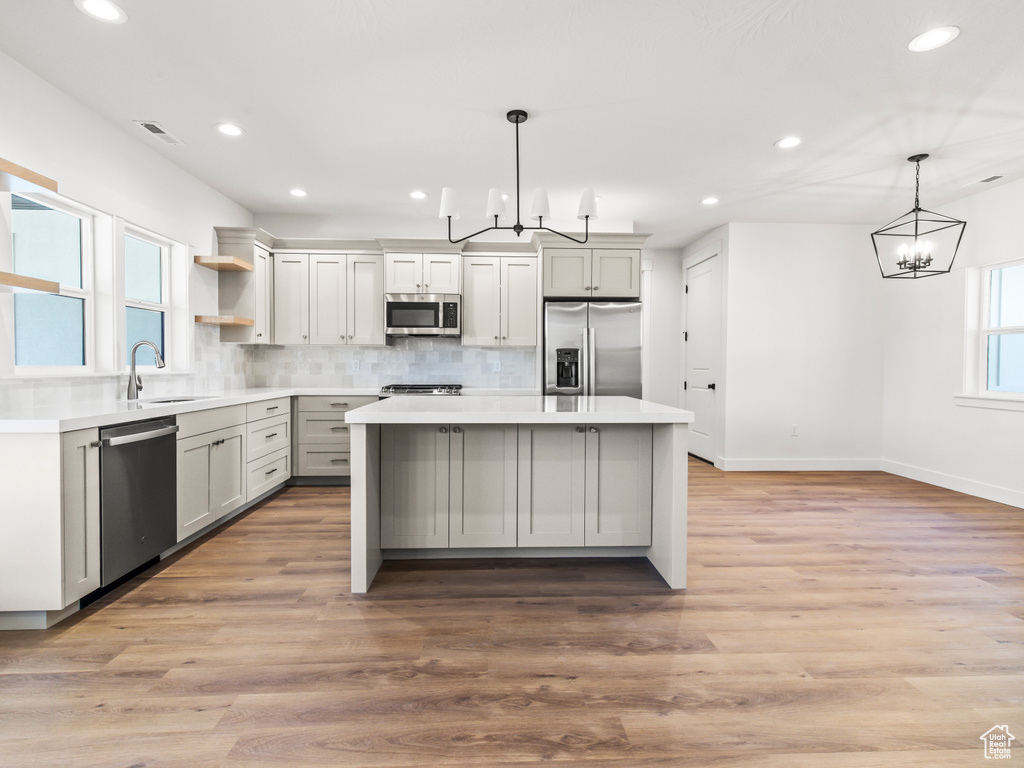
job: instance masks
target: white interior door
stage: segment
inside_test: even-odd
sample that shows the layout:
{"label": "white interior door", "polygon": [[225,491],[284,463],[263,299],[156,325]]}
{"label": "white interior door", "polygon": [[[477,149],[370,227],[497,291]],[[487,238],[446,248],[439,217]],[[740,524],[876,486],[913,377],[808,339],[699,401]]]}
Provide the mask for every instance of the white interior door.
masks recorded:
{"label": "white interior door", "polygon": [[685,379],[686,383],[685,398],[686,408],[694,412],[695,418],[690,427],[689,452],[710,462],[715,462],[717,443],[717,410],[716,403],[720,373],[721,327],[721,304],[719,258],[715,256],[686,269],[686,302]]}

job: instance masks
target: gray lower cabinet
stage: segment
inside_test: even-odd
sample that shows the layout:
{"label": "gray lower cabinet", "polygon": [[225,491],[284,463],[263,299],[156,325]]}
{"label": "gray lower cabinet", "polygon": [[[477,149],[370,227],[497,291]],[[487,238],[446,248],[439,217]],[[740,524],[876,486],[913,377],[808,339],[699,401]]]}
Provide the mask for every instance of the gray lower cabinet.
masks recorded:
{"label": "gray lower cabinet", "polygon": [[513,425],[470,424],[466,425],[452,425],[450,434],[449,499],[449,547],[517,547],[517,427]]}
{"label": "gray lower cabinet", "polygon": [[100,587],[100,501],[99,438],[98,429],[93,428],[64,433],[61,437],[62,445],[62,529],[64,594],[63,605],[68,605]]}
{"label": "gray lower cabinet", "polygon": [[585,546],[651,546],[652,539],[653,428],[649,425],[593,425],[587,427],[586,442]]}
{"label": "gray lower cabinet", "polygon": [[294,474],[300,476],[350,476],[350,442],[349,429],[345,421],[345,415],[348,411],[377,401],[377,396],[299,396],[296,415],[296,450]]}
{"label": "gray lower cabinet", "polygon": [[177,440],[177,481],[178,537],[179,541],[210,524],[244,504],[246,500],[246,425],[241,424]]}
{"label": "gray lower cabinet", "polygon": [[381,437],[381,540],[384,549],[431,548],[650,546],[652,533],[653,431],[651,425],[452,425],[382,425]]}
{"label": "gray lower cabinet", "polygon": [[586,481],[586,434],[583,425],[520,425],[519,431],[518,474],[518,545],[528,547],[585,546],[584,524]]}
{"label": "gray lower cabinet", "polygon": [[381,476],[385,479],[381,488],[381,546],[386,549],[401,548],[447,548],[449,536],[449,427],[434,425],[384,425],[381,429]]}

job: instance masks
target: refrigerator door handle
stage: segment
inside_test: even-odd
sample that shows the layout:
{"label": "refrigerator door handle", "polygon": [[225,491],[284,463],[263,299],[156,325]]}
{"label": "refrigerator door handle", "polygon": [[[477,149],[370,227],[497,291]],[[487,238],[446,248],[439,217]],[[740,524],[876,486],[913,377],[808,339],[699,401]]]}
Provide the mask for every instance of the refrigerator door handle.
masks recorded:
{"label": "refrigerator door handle", "polygon": [[588,388],[587,395],[596,395],[596,329],[592,328],[588,328],[588,351],[587,355],[588,369]]}
{"label": "refrigerator door handle", "polygon": [[586,395],[590,386],[589,379],[589,357],[590,353],[588,343],[588,328],[585,327],[581,329],[581,338],[579,372],[580,382],[580,395]]}

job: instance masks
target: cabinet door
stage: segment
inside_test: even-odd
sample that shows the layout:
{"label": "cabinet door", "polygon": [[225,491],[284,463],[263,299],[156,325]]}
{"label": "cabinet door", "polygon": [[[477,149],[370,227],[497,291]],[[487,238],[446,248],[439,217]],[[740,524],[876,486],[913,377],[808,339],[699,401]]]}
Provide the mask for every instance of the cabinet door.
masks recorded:
{"label": "cabinet door", "polygon": [[447,426],[431,425],[382,425],[381,430],[381,477],[388,479],[381,486],[381,546],[386,549],[399,548],[448,548],[449,466],[449,431]]}
{"label": "cabinet door", "polygon": [[347,259],[345,255],[335,254],[309,256],[309,344],[347,344]]}
{"label": "cabinet door", "polygon": [[307,254],[274,254],[274,343],[279,344],[308,344],[309,309],[308,258]]}
{"label": "cabinet door", "polygon": [[537,346],[537,260],[533,258],[521,258],[503,257],[501,261],[501,344],[505,346]]}
{"label": "cabinet door", "polygon": [[423,292],[438,294],[461,294],[461,256],[453,254],[424,254],[422,258],[423,272]]}
{"label": "cabinet door", "polygon": [[97,429],[86,429],[62,434],[62,510],[64,586],[64,606],[68,605],[100,587],[100,523],[99,454]]}
{"label": "cabinet door", "polygon": [[212,523],[214,519],[210,505],[210,475],[212,443],[211,432],[177,440],[177,540],[181,541],[190,535]]}
{"label": "cabinet door", "polygon": [[258,344],[269,344],[271,339],[269,326],[270,314],[270,271],[269,267],[270,257],[269,252],[258,246],[254,246],[254,271],[252,275],[253,287],[255,295],[253,341]]}
{"label": "cabinet door", "polygon": [[639,298],[640,292],[641,258],[639,250],[615,249],[594,249],[592,260],[592,297]]}
{"label": "cabinet door", "polygon": [[380,255],[349,255],[347,265],[347,306],[348,344],[381,345],[385,344],[384,324],[384,287],[385,280],[384,257]]}
{"label": "cabinet door", "polygon": [[385,284],[387,293],[418,293],[423,292],[422,283],[422,254],[400,253],[386,253],[385,258],[386,277]]}
{"label": "cabinet door", "polygon": [[592,250],[583,248],[545,248],[543,252],[544,266],[544,277],[543,292],[545,297],[589,297],[591,293],[591,272]]}
{"label": "cabinet door", "polygon": [[451,548],[468,547],[516,547],[517,538],[517,426],[472,424],[467,426],[452,425],[450,444],[451,455],[450,470],[449,542]]}
{"label": "cabinet door", "polygon": [[464,285],[462,304],[463,315],[462,344],[473,346],[492,346],[500,344],[501,326],[501,311],[503,290],[501,276],[501,258],[497,257],[479,256],[481,257],[465,257],[463,261]]}
{"label": "cabinet door", "polygon": [[246,499],[246,425],[240,425],[209,434],[214,437],[210,453],[210,506],[212,519],[216,520],[243,505]]}
{"label": "cabinet door", "polygon": [[586,477],[585,546],[651,546],[653,433],[651,425],[597,425],[588,427],[586,435]]}
{"label": "cabinet door", "polygon": [[584,546],[585,442],[584,427],[577,425],[519,425],[518,477],[518,547]]}

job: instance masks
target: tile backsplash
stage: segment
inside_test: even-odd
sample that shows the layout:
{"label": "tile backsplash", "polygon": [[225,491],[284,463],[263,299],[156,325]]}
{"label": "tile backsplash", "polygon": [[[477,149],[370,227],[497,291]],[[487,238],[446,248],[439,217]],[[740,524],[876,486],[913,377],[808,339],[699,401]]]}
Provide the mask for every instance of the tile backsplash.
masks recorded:
{"label": "tile backsplash", "polygon": [[[334,346],[256,346],[220,343],[217,326],[195,325],[193,343],[194,373],[143,373],[143,397],[211,393],[247,387],[284,387],[301,386],[376,387],[393,383],[455,383],[469,387],[527,389],[536,386],[536,363],[534,347],[487,348],[463,347],[458,339],[398,338],[388,347]],[[0,379],[0,410],[11,411],[76,400],[124,399],[128,380],[127,374],[109,375]]]}

